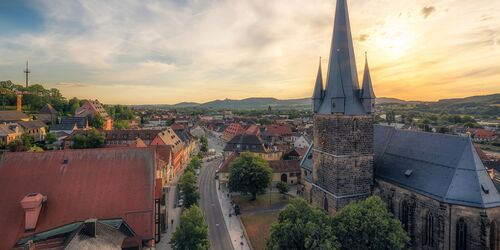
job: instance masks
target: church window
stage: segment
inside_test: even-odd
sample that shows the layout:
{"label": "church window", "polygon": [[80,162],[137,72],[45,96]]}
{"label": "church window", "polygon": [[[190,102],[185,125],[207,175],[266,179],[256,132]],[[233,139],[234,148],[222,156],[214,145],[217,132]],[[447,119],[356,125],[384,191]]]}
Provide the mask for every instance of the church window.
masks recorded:
{"label": "church window", "polygon": [[497,231],[496,227],[496,223],[494,222],[493,221],[490,227],[490,250],[497,250],[499,249],[498,242]]}
{"label": "church window", "polygon": [[433,232],[434,226],[434,215],[430,212],[428,212],[426,218],[424,232],[424,245],[432,247],[434,246],[434,236]]}
{"label": "church window", "polygon": [[464,219],[462,218],[461,217],[457,223],[456,232],[456,249],[459,250],[466,250],[467,242],[467,225]]}
{"label": "church window", "polygon": [[323,200],[323,207],[325,211],[328,211],[329,209],[328,200],[326,196],[325,196]]}
{"label": "church window", "polygon": [[408,201],[404,200],[401,205],[400,218],[402,224],[405,231],[408,232],[409,232],[409,227],[410,217]]}

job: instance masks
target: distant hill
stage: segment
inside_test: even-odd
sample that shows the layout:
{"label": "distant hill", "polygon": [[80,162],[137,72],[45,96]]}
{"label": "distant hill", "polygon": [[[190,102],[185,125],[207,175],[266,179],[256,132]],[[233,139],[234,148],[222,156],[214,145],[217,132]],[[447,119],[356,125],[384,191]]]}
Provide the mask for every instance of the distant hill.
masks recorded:
{"label": "distant hill", "polygon": [[[477,111],[480,114],[498,114],[500,117],[500,94],[493,95],[466,97],[467,98],[446,99],[435,102],[407,101],[395,98],[381,97],[376,100],[377,105],[394,104],[414,104],[418,110],[425,111],[439,112],[444,111],[449,113],[466,114],[472,114]],[[240,100],[227,99],[221,100],[216,100],[204,103],[184,102],[172,105],[137,105],[141,107],[168,108],[166,109],[196,107],[208,109],[266,109],[270,106],[274,109],[311,109],[311,98],[291,99],[286,99],[282,100],[269,97],[263,97],[261,98],[248,98]]]}

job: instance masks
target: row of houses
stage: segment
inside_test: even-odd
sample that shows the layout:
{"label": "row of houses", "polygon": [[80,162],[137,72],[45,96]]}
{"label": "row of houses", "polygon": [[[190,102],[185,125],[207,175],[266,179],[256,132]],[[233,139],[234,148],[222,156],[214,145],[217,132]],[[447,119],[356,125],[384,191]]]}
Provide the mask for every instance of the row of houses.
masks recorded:
{"label": "row of houses", "polygon": [[32,135],[36,142],[40,142],[45,140],[46,132],[46,124],[39,120],[31,120],[30,117],[23,113],[18,111],[0,111],[0,140],[3,145],[7,145],[15,140],[20,139],[23,134],[27,134]]}

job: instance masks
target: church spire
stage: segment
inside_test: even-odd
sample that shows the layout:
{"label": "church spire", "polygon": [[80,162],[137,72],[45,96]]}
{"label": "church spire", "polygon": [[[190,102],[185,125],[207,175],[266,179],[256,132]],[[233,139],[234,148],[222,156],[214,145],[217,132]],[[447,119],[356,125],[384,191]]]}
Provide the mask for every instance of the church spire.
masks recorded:
{"label": "church spire", "polygon": [[363,80],[361,94],[360,96],[362,100],[364,108],[365,108],[366,112],[371,113],[375,112],[374,111],[374,106],[375,98],[376,98],[374,93],[370,74],[366,51],[365,54],[365,64]]}
{"label": "church spire", "polygon": [[[330,55],[324,99],[318,112],[322,114],[341,113],[348,115],[362,115],[366,113],[359,97],[359,85],[356,66],[347,4],[346,0],[337,0],[334,25]],[[338,93],[340,89],[344,93]]]}
{"label": "church spire", "polygon": [[312,96],[313,102],[313,112],[318,112],[320,106],[323,98],[323,91],[324,93],[323,86],[323,80],[321,66],[321,58],[320,56],[319,62],[319,66],[317,74],[317,77],[313,93],[313,98]]}

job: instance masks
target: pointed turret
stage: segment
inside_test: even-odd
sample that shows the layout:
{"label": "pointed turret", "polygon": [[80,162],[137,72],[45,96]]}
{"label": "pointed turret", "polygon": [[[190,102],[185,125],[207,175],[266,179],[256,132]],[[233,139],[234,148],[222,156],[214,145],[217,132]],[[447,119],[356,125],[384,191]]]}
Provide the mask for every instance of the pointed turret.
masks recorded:
{"label": "pointed turret", "polygon": [[321,56],[320,58],[319,65],[316,82],[315,85],[312,100],[313,98],[313,112],[317,113],[319,109],[323,98],[323,91],[324,93],[323,86],[323,82],[321,66]]}
{"label": "pointed turret", "polygon": [[362,102],[365,109],[367,113],[372,113],[376,110],[374,106],[376,97],[374,93],[370,74],[366,52],[365,54],[365,64],[363,80],[362,88],[360,97],[361,97]]}
{"label": "pointed turret", "polygon": [[[351,32],[347,5],[346,0],[337,0],[333,34],[329,62],[324,99],[318,113],[323,114],[341,113],[347,115],[362,115],[367,113],[363,107],[359,94],[359,85],[356,66]],[[338,93],[341,89],[344,93]],[[342,104],[340,108],[338,104]]]}

